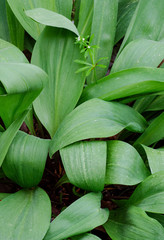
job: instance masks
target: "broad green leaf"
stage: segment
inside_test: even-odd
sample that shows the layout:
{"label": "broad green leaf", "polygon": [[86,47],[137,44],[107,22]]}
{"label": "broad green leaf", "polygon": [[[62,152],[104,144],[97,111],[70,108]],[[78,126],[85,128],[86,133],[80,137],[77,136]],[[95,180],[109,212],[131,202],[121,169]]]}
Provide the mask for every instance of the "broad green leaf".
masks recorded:
{"label": "broad green leaf", "polygon": [[160,64],[164,57],[164,42],[160,42],[149,40],[144,39],[140,39],[131,42],[125,47],[119,56],[114,63],[111,72],[112,73],[120,71],[126,69],[142,67],[156,67]]}
{"label": "broad green leaf", "polygon": [[148,217],[146,213],[141,209],[134,206],[130,206],[129,208],[121,209],[110,212],[109,220],[108,221],[104,226],[105,229],[109,235],[112,239],[121,240],[162,240],[164,237],[164,229],[160,223],[154,219]]}
{"label": "broad green leaf", "polygon": [[83,189],[96,192],[101,191],[104,189],[105,176],[106,168],[106,142],[104,141],[83,141],[71,145],[64,148],[60,150],[60,153],[66,174],[71,183],[76,186]]}
{"label": "broad green leaf", "polygon": [[155,98],[149,105],[146,109],[146,111],[157,111],[164,110],[164,95],[160,95],[162,96],[156,96]]}
{"label": "broad green leaf", "polygon": [[112,140],[107,142],[107,159],[106,176],[105,183],[108,184],[113,184],[132,185],[136,185],[150,175],[150,174],[143,161],[138,153],[135,148],[134,148],[129,144],[121,141],[113,140]]}
{"label": "broad green leaf", "polygon": [[87,233],[85,234],[78,235],[70,238],[72,239],[70,240],[100,240],[100,238],[92,234]]}
{"label": "broad green leaf", "polygon": [[24,32],[25,32],[23,28],[13,13],[10,7],[7,2],[6,0],[6,4],[7,18],[8,26],[9,30],[10,38],[11,43],[18,47],[19,49],[23,51],[24,49]]}
{"label": "broad green leaf", "polygon": [[147,124],[144,118],[140,114],[136,112],[131,108],[125,105],[119,103],[113,102],[106,102],[102,100],[98,99],[93,99],[84,103],[79,106],[68,115],[67,115],[63,121],[60,125],[55,135],[54,136],[50,145],[50,155],[54,154],[55,152],[72,143],[76,142],[80,140],[91,138],[100,138],[109,137],[114,135],[118,133],[125,128],[130,131],[137,132],[142,132],[145,128]]}
{"label": "broad green leaf", "polygon": [[131,196],[128,202],[129,206],[130,205],[132,204],[141,208],[144,210],[149,212],[160,213],[164,214],[164,203],[163,205],[164,197],[164,171],[159,171],[161,172],[154,173],[154,174],[150,176],[141,183],[140,183]]}
{"label": "broad green leaf", "polygon": [[[91,29],[93,16],[94,0],[82,0],[80,3],[79,15],[78,28],[77,26],[80,35],[84,37],[86,37],[86,36],[91,34]],[[80,0],[76,0],[78,1]]]}
{"label": "broad green leaf", "polygon": [[51,212],[51,205],[50,200],[48,196],[45,191],[40,188],[37,188],[33,190],[22,190],[15,193],[4,199],[0,203],[0,213],[1,211],[0,225],[1,239],[10,240],[39,240],[43,239],[48,229],[50,224]]}
{"label": "broad green leaf", "polygon": [[7,41],[10,41],[10,38],[8,25],[7,21],[6,8],[6,0],[0,0],[0,38],[1,38]]}
{"label": "broad green leaf", "polygon": [[2,133],[0,133],[0,166],[1,166],[5,157],[12,142],[15,136],[22,124],[27,114],[27,111],[26,111],[20,115],[19,118],[14,121],[7,129],[7,130]]}
{"label": "broad green leaf", "polygon": [[147,110],[148,107],[156,97],[157,96],[151,95],[149,95],[145,97],[142,97],[136,100],[133,106],[134,109],[140,113],[141,113]]}
{"label": "broad green leaf", "polygon": [[164,215],[152,213],[148,213],[148,217],[149,215],[150,217],[156,219],[164,228]]}
{"label": "broad green leaf", "polygon": [[10,193],[0,193],[0,201],[7,197],[11,195]]}
{"label": "broad green leaf", "polygon": [[46,9],[42,8],[37,8],[35,9],[26,11],[26,15],[37,22],[43,24],[47,26],[55,27],[59,28],[63,28],[71,31],[77,35],[79,35],[77,28],[75,26],[69,19],[62,15]]}
{"label": "broad green leaf", "polygon": [[156,172],[162,171],[163,170],[164,172],[164,151],[163,147],[162,149],[158,148],[160,149],[155,149],[142,145],[142,146],[146,153],[149,164],[149,166],[151,170],[152,174]]}
{"label": "broad green leaf", "polygon": [[[7,0],[8,3],[12,10],[14,14],[22,25],[25,30],[36,40],[44,28],[44,26],[35,22],[26,15],[25,12],[26,10],[30,10],[36,8],[44,8],[52,11],[57,12],[64,15],[69,18],[70,12],[72,10],[72,5],[70,4],[70,0],[65,0],[67,1],[62,0],[62,3],[61,0],[48,0],[50,1],[44,0]],[[69,10],[68,8],[69,6]]]}
{"label": "broad green leaf", "polygon": [[164,39],[164,10],[164,4],[163,0],[158,0],[158,5],[156,1],[157,0],[151,0],[147,1],[143,0],[140,0],[135,12],[132,18],[126,33],[124,40],[122,44],[119,52],[121,52],[124,47],[130,42],[136,39],[146,39],[158,41]]}
{"label": "broad green leaf", "polygon": [[164,138],[164,112],[163,112],[156,118],[153,121],[140,137],[138,138],[134,144],[136,147],[138,144],[142,144],[148,146]]}
{"label": "broad green leaf", "polygon": [[103,224],[107,221],[109,214],[109,210],[107,209],[101,209],[100,207],[101,197],[101,193],[89,193],[76,201],[67,208],[56,217],[50,225],[50,227],[48,231],[44,240],[60,240],[89,231],[98,226]]}
{"label": "broad green leaf", "polygon": [[133,15],[139,0],[119,0],[118,3],[118,11],[117,24],[115,40],[115,43],[117,43],[125,34],[131,19]]}
{"label": "broad green leaf", "polygon": [[28,63],[28,61],[22,52],[16,47],[10,43],[1,39],[0,40],[0,63]]}
{"label": "broad green leaf", "polygon": [[[93,61],[94,65],[100,58],[104,57],[108,57],[108,59],[102,61],[101,63],[107,67],[105,68],[95,68],[95,74],[93,70],[91,74],[87,79],[88,83],[92,83],[101,78],[104,77],[107,71],[111,56],[113,48],[115,35],[117,19],[118,3],[118,1],[108,0],[94,0],[93,20],[92,21],[91,35],[94,35],[94,37],[91,45],[96,45],[100,48],[94,49],[95,52]],[[96,74],[96,79],[95,77]]]}
{"label": "broad green leaf", "polygon": [[35,66],[30,64],[18,63],[0,63],[0,71],[1,79],[0,79],[4,89],[4,93],[0,94],[0,116],[4,122],[5,126],[8,127],[21,113],[27,109],[34,100],[40,93],[47,82],[47,76],[45,72],[39,68]]}
{"label": "broad green leaf", "polygon": [[114,73],[105,77],[93,84],[89,86],[84,89],[80,100],[80,103],[85,101],[89,99],[97,97],[107,101],[124,98],[128,98],[126,99],[127,103],[129,101],[128,97],[132,96],[135,98],[134,99],[141,95],[146,94],[155,93],[164,90],[164,71],[163,69],[151,68],[135,68],[131,69],[125,70],[115,73]]}
{"label": "broad green leaf", "polygon": [[38,185],[42,177],[48,153],[49,144],[49,140],[43,139],[29,135],[23,132],[19,131],[13,141],[9,149],[5,159],[3,163],[2,168],[6,176],[15,182],[22,187],[26,188],[30,188]]}
{"label": "broad green leaf", "polygon": [[75,73],[79,68],[78,64],[73,61],[79,59],[83,60],[83,56],[80,54],[79,47],[74,44],[75,40],[75,36],[73,33],[63,29],[59,29],[50,27],[46,27],[37,42],[34,49],[32,57],[32,63],[40,67],[46,71],[49,77],[49,81],[48,83],[40,95],[34,103],[34,108],[37,115],[39,119],[48,131],[52,138],[55,133],[59,125],[66,115],[73,110],[77,103],[81,94],[83,87],[85,79],[85,73],[77,74]]}

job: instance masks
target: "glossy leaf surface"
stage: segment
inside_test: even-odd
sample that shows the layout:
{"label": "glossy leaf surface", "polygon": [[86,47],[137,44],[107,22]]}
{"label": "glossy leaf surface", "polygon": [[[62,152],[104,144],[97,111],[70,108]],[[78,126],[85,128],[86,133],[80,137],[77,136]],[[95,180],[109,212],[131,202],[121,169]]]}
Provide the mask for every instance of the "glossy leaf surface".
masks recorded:
{"label": "glossy leaf surface", "polygon": [[91,30],[93,15],[94,4],[94,0],[89,0],[91,1],[86,0],[82,0],[80,3],[79,15],[78,28],[77,26],[80,35],[84,37],[91,34]]}
{"label": "glossy leaf surface", "polygon": [[1,166],[5,157],[12,142],[15,136],[22,124],[27,114],[27,111],[26,111],[20,115],[19,118],[14,121],[7,129],[7,130],[2,133],[0,133],[0,166]]}
{"label": "glossy leaf surface", "polygon": [[83,141],[71,145],[64,148],[60,150],[60,153],[66,174],[72,184],[78,187],[86,190],[98,192],[98,191],[102,191],[104,187],[106,167],[106,142],[102,141],[91,141],[87,142]]}
{"label": "glossy leaf surface", "polygon": [[87,233],[86,234],[82,234],[77,236],[71,237],[71,240],[100,240],[100,238],[95,235]]}
{"label": "glossy leaf surface", "polygon": [[93,70],[91,74],[87,79],[88,83],[92,83],[101,78],[106,74],[110,60],[113,48],[115,35],[117,19],[118,3],[118,1],[108,0],[94,0],[94,4],[93,17],[92,22],[91,35],[94,35],[93,42],[92,40],[92,45],[97,45],[99,48],[94,49],[95,52],[93,60],[95,64],[100,58],[104,57],[108,57],[108,59],[106,60],[101,61],[101,64],[106,65],[106,68],[95,68],[95,74]]}
{"label": "glossy leaf surface", "polygon": [[103,224],[107,221],[109,214],[109,210],[107,209],[101,209],[100,206],[101,197],[101,193],[89,193],[76,201],[68,207],[53,220],[48,231],[44,240],[60,240],[89,231],[98,226]]}
{"label": "glossy leaf surface", "polygon": [[152,174],[156,172],[163,171],[164,171],[164,148],[155,149],[142,145],[142,146],[144,149],[146,153],[149,164],[149,166],[151,170]]}
{"label": "glossy leaf surface", "polygon": [[164,207],[163,203],[164,199],[164,171],[159,171],[161,172],[154,173],[154,174],[150,176],[141,183],[140,183],[131,196],[128,202],[129,205],[132,204],[141,208],[144,210],[149,212],[160,213],[164,214]]}
{"label": "glossy leaf surface", "polygon": [[141,40],[136,40],[129,43],[123,50],[119,56],[114,63],[112,67],[111,73],[117,72],[126,69],[142,67],[156,67],[160,64],[164,57],[164,42],[152,41],[153,40],[139,39]]}
{"label": "glossy leaf surface", "polygon": [[7,21],[6,8],[6,0],[0,0],[0,38],[5,39],[3,40],[9,41],[10,39],[8,25]]}
{"label": "glossy leaf surface", "polygon": [[115,43],[116,43],[124,36],[129,25],[131,19],[133,15],[139,0],[118,0],[119,5],[118,6],[118,11],[117,26],[115,39]]}
{"label": "glossy leaf surface", "polygon": [[[134,68],[132,69],[124,70],[107,76],[103,78],[95,83],[89,86],[84,89],[80,100],[80,103],[85,101],[89,99],[97,97],[108,101],[122,98],[126,98],[131,97],[129,96],[134,96],[134,100],[138,96],[140,95],[158,92],[164,90],[164,70],[162,69],[150,68]],[[129,101],[127,98],[127,103]]]}
{"label": "glossy leaf surface", "polygon": [[4,199],[0,203],[0,213],[1,211],[0,226],[1,238],[7,240],[23,240],[21,239],[27,240],[31,239],[34,240],[43,239],[43,238],[49,227],[51,214],[51,204],[48,196],[42,188],[38,188],[34,190],[22,190],[15,193]]}
{"label": "glossy leaf surface", "polygon": [[161,113],[158,117],[153,120],[153,121],[140,137],[138,138],[134,144],[136,147],[138,144],[142,144],[148,146],[164,138],[164,113]]}
{"label": "glossy leaf surface", "polygon": [[85,74],[77,74],[75,73],[79,67],[77,63],[74,62],[74,60],[79,59],[83,60],[82,54],[80,54],[79,47],[74,44],[75,39],[75,35],[67,30],[54,28],[50,27],[46,27],[37,42],[34,49],[32,57],[32,63],[40,67],[48,73],[49,79],[48,83],[40,95],[37,99],[34,104],[34,108],[37,115],[39,119],[48,131],[52,138],[55,133],[59,125],[66,115],[74,109],[81,94],[83,87],[85,79]]}
{"label": "glossy leaf surface", "polygon": [[59,28],[63,28],[71,31],[77,35],[79,35],[79,34],[74,24],[68,19],[64,16],[60,14],[54,12],[43,8],[37,8],[35,9],[26,11],[26,15],[37,22],[47,26],[55,27]]}
{"label": "glossy leaf surface", "polygon": [[57,12],[64,15],[69,18],[70,16],[70,12],[72,9],[72,7],[71,0],[64,1],[58,0],[48,0],[50,1],[44,0],[19,0],[7,0],[7,1],[11,8],[14,14],[22,25],[25,30],[36,40],[44,28],[44,26],[35,22],[26,15],[25,12],[26,10],[30,10],[36,8],[43,8]]}
{"label": "glossy leaf surface", "polygon": [[145,240],[147,239],[152,240],[159,239],[157,240],[162,240],[164,236],[164,229],[160,223],[154,219],[148,217],[146,213],[141,209],[133,206],[131,206],[128,208],[112,211],[110,214],[108,222],[104,225],[105,228],[110,237],[114,240],[114,239],[119,240]]}
{"label": "glossy leaf surface", "polygon": [[149,0],[148,2],[144,0],[140,0],[132,19],[128,28],[123,42],[121,46],[120,51],[130,42],[136,39],[146,39],[158,41],[162,40],[164,37],[163,25],[164,19],[164,4],[163,0],[159,0],[157,5],[156,0]]}
{"label": "glossy leaf surface", "polygon": [[150,174],[146,167],[145,166],[143,161],[137,151],[130,144],[120,141],[115,140],[113,141],[108,141],[107,144],[107,161],[106,174],[106,178],[105,183],[108,184],[116,184],[129,185],[133,185],[137,184],[143,180],[150,175]]}
{"label": "glossy leaf surface", "polygon": [[1,39],[0,40],[0,63],[28,63],[28,61],[22,52],[16,47],[8,42]]}
{"label": "glossy leaf surface", "polygon": [[50,145],[50,155],[54,154],[58,150],[70,144],[84,139],[93,138],[109,137],[116,134],[125,128],[130,131],[138,132],[142,132],[145,128],[147,124],[144,118],[136,112],[131,108],[125,105],[119,103],[111,102],[106,102],[102,100],[98,99],[93,99],[84,103],[79,106],[68,115],[66,117],[60,125],[55,135],[54,136]]}
{"label": "glossy leaf surface", "polygon": [[0,116],[4,122],[5,126],[8,127],[15,119],[19,117],[19,115],[27,109],[34,100],[40,93],[44,86],[47,81],[47,77],[46,73],[39,68],[30,64],[16,63],[18,64],[12,63],[1,63],[0,66],[1,84],[2,82],[3,90],[4,92],[0,96]]}
{"label": "glossy leaf surface", "polygon": [[49,144],[49,140],[43,139],[38,138],[27,134],[23,132],[19,131],[12,143],[7,154],[2,166],[2,168],[6,176],[15,182],[22,187],[26,188],[30,188],[36,186],[40,181],[42,177],[48,153]]}

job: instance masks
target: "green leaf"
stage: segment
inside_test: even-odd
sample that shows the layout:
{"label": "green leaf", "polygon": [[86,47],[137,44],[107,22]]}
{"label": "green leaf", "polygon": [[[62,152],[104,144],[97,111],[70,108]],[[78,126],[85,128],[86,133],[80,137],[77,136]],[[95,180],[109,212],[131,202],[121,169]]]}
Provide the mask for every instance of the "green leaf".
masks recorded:
{"label": "green leaf", "polygon": [[119,3],[118,8],[117,28],[116,30],[115,43],[117,43],[125,34],[131,19],[133,15],[139,0],[119,0],[118,3]]}
{"label": "green leaf", "polygon": [[109,235],[112,239],[121,240],[152,240],[159,239],[157,240],[162,240],[164,236],[164,229],[160,223],[154,219],[148,217],[146,213],[141,209],[134,206],[130,206],[129,208],[121,209],[113,211],[110,214],[108,222],[104,225],[105,229]]}
{"label": "green leaf", "polygon": [[2,168],[6,176],[15,182],[22,187],[26,188],[30,188],[38,185],[42,177],[48,153],[49,144],[49,140],[37,138],[37,137],[32,136],[20,131],[16,136],[13,141],[10,147],[2,166]]}
{"label": "green leaf", "polygon": [[108,101],[118,99],[126,98],[126,102],[132,101],[127,98],[131,96],[135,97],[134,98],[134,99],[141,95],[146,94],[155,93],[164,90],[164,71],[163,69],[151,68],[134,68],[132,69],[125,70],[115,73],[114,73],[105,77],[93,84],[89,86],[84,89],[80,100],[79,102],[81,103],[89,99],[94,98],[100,98]]}
{"label": "green leaf", "polygon": [[100,240],[100,238],[92,234],[86,233],[84,234],[78,235],[70,238],[73,240]]}
{"label": "green leaf", "polygon": [[50,224],[51,210],[51,205],[50,200],[48,196],[42,188],[37,188],[33,190],[21,190],[14,194],[12,194],[8,197],[4,199],[0,202],[0,213],[1,211],[0,225],[1,239],[10,240],[30,240],[28,239],[36,240],[43,239],[48,229]]}
{"label": "green leaf", "polygon": [[7,197],[11,195],[10,193],[0,193],[0,201]]}
{"label": "green leaf", "polygon": [[20,114],[26,110],[38,95],[39,95],[47,81],[47,76],[45,72],[39,68],[30,64],[18,63],[0,63],[0,69],[1,81],[4,91],[0,96],[0,116],[4,122],[5,126],[8,127]]}
{"label": "green leaf", "polygon": [[77,103],[81,94],[83,87],[85,79],[85,73],[77,74],[75,73],[79,68],[78,64],[73,61],[77,59],[84,60],[82,55],[80,54],[79,47],[74,44],[75,40],[73,33],[63,29],[59,29],[50,27],[46,27],[37,42],[34,49],[32,57],[32,63],[44,69],[48,73],[49,79],[48,83],[40,95],[34,103],[34,108],[37,115],[39,119],[48,131],[52,138],[55,133],[59,125],[66,115],[73,110]]}
{"label": "green leaf", "polygon": [[19,49],[23,51],[24,49],[24,36],[25,32],[23,28],[13,13],[10,7],[7,2],[6,0],[6,6],[7,16],[8,26],[9,30],[10,38],[11,43],[18,47]]}
{"label": "green leaf", "polygon": [[7,41],[10,41],[10,38],[8,25],[7,21],[6,6],[6,0],[0,0],[0,38],[1,38]]}
{"label": "green leaf", "polygon": [[152,213],[148,213],[148,217],[149,215],[150,217],[156,219],[164,228],[164,215]]}
{"label": "green leaf", "polygon": [[163,112],[156,118],[153,121],[140,137],[138,138],[134,144],[134,146],[138,146],[136,145],[141,144],[148,146],[164,138],[164,112]]}
{"label": "green leaf", "polygon": [[164,95],[160,95],[162,96],[156,96],[156,97],[149,105],[146,109],[146,111],[157,111],[164,110]]}
{"label": "green leaf", "polygon": [[129,206],[130,205],[132,204],[141,208],[144,210],[149,212],[160,213],[164,214],[164,207],[163,203],[164,199],[164,171],[159,171],[161,172],[154,173],[154,174],[150,176],[141,183],[140,183],[131,196],[128,202]]}
{"label": "green leaf", "polygon": [[[106,74],[110,60],[113,48],[115,35],[117,19],[118,1],[108,0],[94,0],[93,20],[92,21],[91,35],[94,35],[93,42],[92,40],[92,45],[96,45],[100,48],[93,50],[95,51],[93,60],[95,65],[97,60],[101,58],[102,57],[108,57],[108,61],[107,59],[102,61],[102,65],[106,65],[106,69],[96,68],[95,70],[95,74],[94,75],[94,70],[91,75],[87,80],[89,84],[92,83],[101,78]],[[95,75],[96,73],[96,78],[95,80]]]}
{"label": "green leaf", "polygon": [[50,225],[50,227],[48,231],[44,240],[60,240],[89,231],[98,226],[101,225],[107,221],[109,214],[109,210],[107,209],[101,209],[100,206],[101,197],[101,193],[89,193],[76,201],[72,204],[56,217]]}
{"label": "green leaf", "polygon": [[60,150],[60,153],[66,174],[72,184],[78,187],[86,190],[98,192],[98,191],[102,191],[104,188],[105,177],[106,167],[106,142],[102,141],[90,141],[88,142],[82,141],[66,147]]}
{"label": "green leaf", "polygon": [[140,39],[131,42],[125,47],[119,56],[114,63],[112,67],[111,73],[117,72],[122,70],[139,67],[156,67],[160,64],[164,57],[164,42],[160,42],[149,40],[144,39]]}
{"label": "green leaf", "polygon": [[164,13],[163,0],[158,0],[158,4],[153,0],[149,0],[148,2],[144,0],[140,0],[135,12],[132,18],[128,28],[123,42],[119,51],[120,53],[124,47],[130,42],[136,39],[146,39],[158,41],[162,40],[164,37],[163,25],[164,19]]}
{"label": "green leaf", "polygon": [[163,147],[162,149],[158,148],[160,149],[155,149],[142,145],[142,146],[146,153],[149,164],[149,166],[151,170],[152,174],[159,171],[164,171],[164,151]]}
{"label": "green leaf", "polygon": [[138,153],[130,144],[121,141],[113,140],[107,142],[107,159],[106,176],[105,183],[108,184],[113,184],[132,185],[136,185],[150,175],[150,174],[148,170],[145,166],[143,162],[143,161]]}
{"label": "green leaf", "polygon": [[109,137],[114,135],[118,133],[125,128],[130,131],[138,132],[142,132],[145,128],[147,124],[144,118],[136,112],[131,108],[125,105],[119,103],[111,102],[106,102],[102,100],[97,99],[93,99],[84,103],[79,106],[68,115],[67,115],[63,121],[60,125],[55,135],[54,136],[50,145],[50,155],[54,154],[58,150],[72,143],[76,142],[80,140],[91,138],[100,138]]}
{"label": "green leaf", "polygon": [[0,166],[1,166],[5,157],[12,142],[15,136],[23,122],[27,114],[27,111],[26,111],[20,115],[18,119],[17,119],[9,126],[7,130],[2,133],[0,133]]}
{"label": "green leaf", "polygon": [[17,18],[25,30],[36,40],[44,28],[44,26],[35,22],[26,15],[25,12],[26,10],[30,10],[36,8],[44,8],[52,11],[57,12],[64,15],[69,18],[70,16],[70,12],[72,9],[72,7],[71,0],[63,1],[65,0],[51,0],[47,1],[39,0],[15,0],[16,1],[11,0],[7,0],[8,3],[10,7],[14,14]]}
{"label": "green leaf", "polygon": [[23,53],[16,47],[8,42],[4,41],[5,40],[0,39],[0,63],[28,63],[28,61]]}
{"label": "green leaf", "polygon": [[26,15],[37,22],[45,25],[48,26],[60,28],[63,28],[72,31],[74,33],[78,36],[79,35],[78,31],[76,27],[69,19],[62,15],[46,9],[42,8],[37,8],[35,9],[26,11]]}
{"label": "green leaf", "polygon": [[[80,3],[79,16],[78,27],[77,27],[80,34],[80,35],[84,37],[91,34],[91,30],[93,15],[94,4],[94,0],[82,0]],[[78,3],[79,0],[77,0]]]}

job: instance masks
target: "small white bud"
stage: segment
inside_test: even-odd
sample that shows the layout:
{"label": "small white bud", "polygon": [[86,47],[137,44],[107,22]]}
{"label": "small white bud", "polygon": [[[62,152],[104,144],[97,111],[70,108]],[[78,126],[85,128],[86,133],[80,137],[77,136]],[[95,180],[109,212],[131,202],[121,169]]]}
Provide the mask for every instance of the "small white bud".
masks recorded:
{"label": "small white bud", "polygon": [[78,41],[82,40],[81,39],[79,35],[78,37]]}
{"label": "small white bud", "polygon": [[86,47],[90,49],[91,47],[90,46]]}
{"label": "small white bud", "polygon": [[82,38],[83,42],[85,39],[86,38]]}

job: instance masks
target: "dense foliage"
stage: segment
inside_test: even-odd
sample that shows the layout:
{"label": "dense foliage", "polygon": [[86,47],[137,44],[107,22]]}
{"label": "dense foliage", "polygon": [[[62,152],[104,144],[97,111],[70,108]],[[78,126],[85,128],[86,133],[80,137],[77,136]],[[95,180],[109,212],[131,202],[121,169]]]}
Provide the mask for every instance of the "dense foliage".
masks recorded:
{"label": "dense foliage", "polygon": [[[164,133],[164,63],[164,0],[157,0],[48,0],[0,0],[0,179],[9,179],[18,185],[20,190],[13,193],[0,193],[0,240],[91,240],[102,239],[92,230],[100,226],[104,233],[104,239],[121,240],[164,240],[164,147],[163,143]],[[63,208],[59,216],[52,216],[51,205],[51,200],[45,189],[38,186],[43,176],[47,159],[51,161],[56,161],[59,153],[66,174],[57,182],[52,183],[57,187],[66,183],[74,185],[72,194],[78,195],[78,199],[69,206]],[[131,193],[125,199],[120,196],[119,200],[113,199],[113,207],[104,207],[101,203],[104,192],[111,191],[112,186],[127,186]],[[28,127],[28,131],[23,131],[22,125]],[[76,188],[80,189],[80,193],[76,192]]]}

